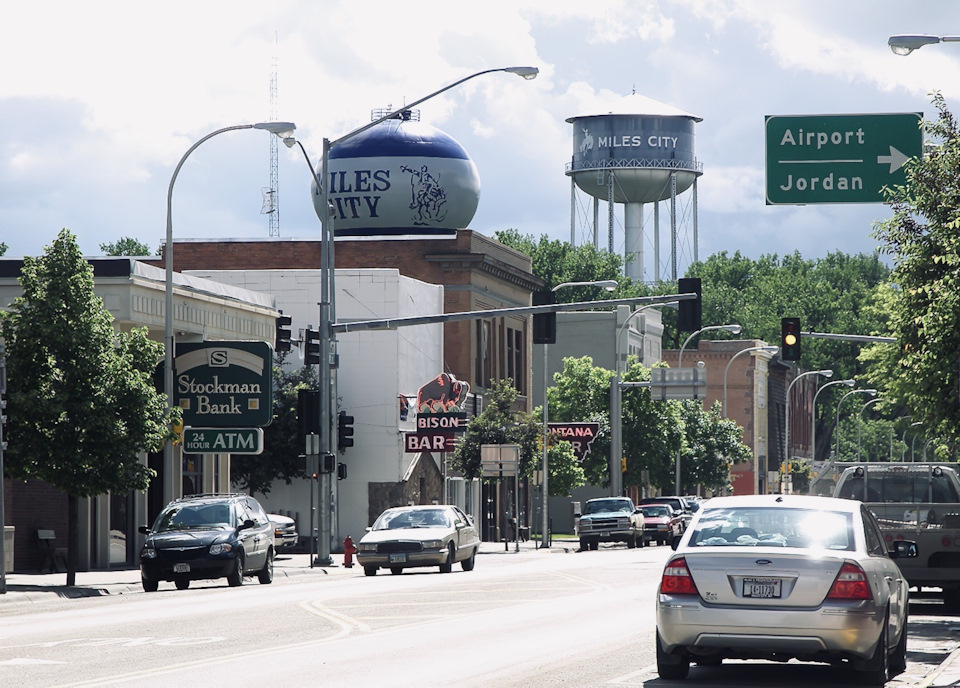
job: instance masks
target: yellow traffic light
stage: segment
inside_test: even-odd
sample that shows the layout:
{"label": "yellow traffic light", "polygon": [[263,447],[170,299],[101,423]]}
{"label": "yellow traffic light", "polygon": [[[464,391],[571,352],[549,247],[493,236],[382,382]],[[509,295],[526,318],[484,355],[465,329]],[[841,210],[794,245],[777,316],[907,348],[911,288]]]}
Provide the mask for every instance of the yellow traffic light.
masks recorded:
{"label": "yellow traffic light", "polygon": [[621,461],[621,470],[624,474],[625,473],[627,469],[627,463],[626,458],[622,458]]}

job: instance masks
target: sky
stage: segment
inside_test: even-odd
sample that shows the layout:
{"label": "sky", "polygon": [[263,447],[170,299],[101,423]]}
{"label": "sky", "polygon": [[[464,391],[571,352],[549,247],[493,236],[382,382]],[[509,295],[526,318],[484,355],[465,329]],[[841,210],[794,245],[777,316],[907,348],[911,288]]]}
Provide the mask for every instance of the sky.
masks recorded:
{"label": "sky", "polygon": [[[806,0],[797,3],[757,0],[437,1],[406,3],[346,0],[221,1],[148,3],[51,1],[7,4],[0,32],[0,235],[9,256],[40,255],[64,227],[73,231],[87,256],[101,255],[100,245],[131,237],[157,250],[165,239],[167,192],[178,161],[200,138],[223,127],[275,119],[297,123],[296,135],[316,165],[324,137],[334,139],[370,121],[371,109],[402,106],[482,69],[535,65],[541,72],[532,82],[501,72],[478,77],[420,105],[421,119],[454,137],[473,158],[481,179],[480,205],[469,227],[488,236],[501,229],[566,241],[571,239],[571,184],[564,172],[573,152],[572,116],[597,112],[626,95],[640,94],[703,118],[695,128],[696,158],[704,167],[698,182],[697,231],[700,259],[723,250],[753,257],[797,252],[811,260],[832,252],[871,253],[878,248],[872,225],[891,216],[884,204],[773,206],[765,205],[765,115],[919,112],[932,119],[931,91],[941,91],[951,111],[960,112],[960,43],[931,44],[905,57],[893,55],[886,43],[892,33],[960,33],[960,3],[953,0]],[[173,234],[178,238],[269,238],[269,217],[261,213],[261,189],[270,185],[270,133],[244,129],[212,137],[191,153],[176,179],[172,203]],[[309,169],[299,149],[278,146],[279,238],[317,238],[320,226],[312,205]],[[692,200],[689,191],[679,197],[679,272],[692,260]],[[590,198],[577,194],[572,236],[577,244],[592,241]],[[652,206],[647,205],[646,274],[653,273]],[[623,252],[623,206],[616,206],[614,249]],[[667,274],[669,235],[662,232],[661,273]],[[600,236],[607,246],[606,207],[602,203]],[[271,98],[271,74],[276,74],[276,97]]]}

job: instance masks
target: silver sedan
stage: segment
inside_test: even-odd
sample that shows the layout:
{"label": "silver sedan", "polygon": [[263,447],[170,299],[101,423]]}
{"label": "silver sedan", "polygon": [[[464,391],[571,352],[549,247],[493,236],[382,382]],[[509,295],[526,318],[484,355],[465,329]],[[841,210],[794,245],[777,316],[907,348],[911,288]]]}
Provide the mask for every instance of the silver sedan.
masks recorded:
{"label": "silver sedan", "polygon": [[455,505],[423,505],[392,508],[384,511],[358,543],[357,559],[367,576],[374,576],[379,568],[388,568],[394,574],[401,574],[404,568],[431,566],[438,566],[441,573],[449,573],[458,561],[465,572],[473,570],[480,541],[472,520]]}
{"label": "silver sedan", "polygon": [[661,679],[685,679],[691,662],[716,666],[725,658],[810,661],[847,664],[860,674],[864,684],[880,686],[906,668],[908,587],[894,559],[918,556],[914,542],[895,541],[890,552],[874,516],[861,502],[831,498],[785,495],[718,497],[705,502],[666,564],[658,591],[656,644],[657,664]]}

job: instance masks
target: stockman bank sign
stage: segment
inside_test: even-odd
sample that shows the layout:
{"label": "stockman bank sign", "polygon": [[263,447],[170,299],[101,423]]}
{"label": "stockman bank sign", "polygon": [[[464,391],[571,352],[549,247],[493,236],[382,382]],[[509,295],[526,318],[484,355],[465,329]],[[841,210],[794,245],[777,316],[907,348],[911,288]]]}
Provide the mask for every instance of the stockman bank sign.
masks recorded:
{"label": "stockman bank sign", "polygon": [[269,425],[272,419],[272,377],[273,351],[269,344],[264,342],[219,341],[176,345],[174,399],[183,411],[183,418],[185,426],[206,427],[261,427]]}

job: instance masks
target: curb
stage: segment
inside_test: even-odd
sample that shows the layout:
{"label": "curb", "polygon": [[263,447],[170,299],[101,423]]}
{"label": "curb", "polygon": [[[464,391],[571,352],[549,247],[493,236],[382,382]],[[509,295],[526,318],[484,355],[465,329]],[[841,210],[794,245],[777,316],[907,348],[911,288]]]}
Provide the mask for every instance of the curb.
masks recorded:
{"label": "curb", "polygon": [[[927,676],[918,684],[918,688],[930,688],[933,686],[939,686],[944,688],[960,684],[960,668],[953,668],[954,664],[960,656],[960,647],[951,652],[948,656],[932,673]],[[937,681],[947,672],[950,676],[947,683],[941,683]]]}

